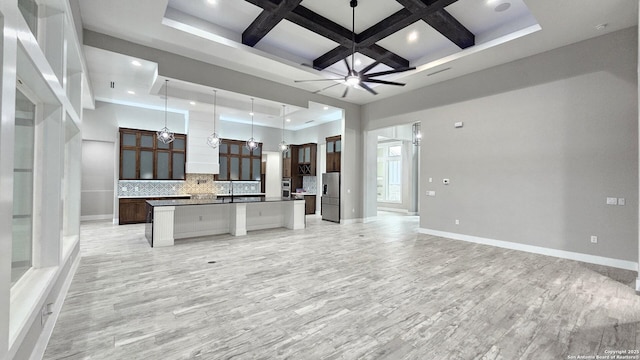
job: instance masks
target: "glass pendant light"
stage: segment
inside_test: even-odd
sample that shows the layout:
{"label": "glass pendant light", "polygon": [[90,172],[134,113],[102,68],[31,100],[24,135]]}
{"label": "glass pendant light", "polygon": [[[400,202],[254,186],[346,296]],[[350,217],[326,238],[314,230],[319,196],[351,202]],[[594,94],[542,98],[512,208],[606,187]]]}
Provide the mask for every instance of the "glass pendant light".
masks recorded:
{"label": "glass pendant light", "polygon": [[253,136],[254,134],[254,98],[251,98],[251,136],[246,142],[246,147],[251,151],[258,147],[258,143],[256,141]]}
{"label": "glass pendant light", "polygon": [[174,133],[167,127],[167,119],[168,111],[167,107],[168,99],[168,78],[165,81],[165,120],[164,127],[157,132],[157,139],[163,143],[168,144],[174,141],[175,137]]}
{"label": "glass pendant light", "polygon": [[282,152],[286,152],[289,148],[289,146],[285,141],[284,136],[285,138],[285,121],[286,105],[282,105],[283,109],[282,118],[282,140],[279,145],[279,147]]}
{"label": "glass pendant light", "polygon": [[218,134],[216,131],[216,118],[217,96],[217,91],[213,89],[214,93],[214,101],[213,122],[213,132],[207,139],[207,144],[214,149],[217,148],[220,143],[220,139]]}

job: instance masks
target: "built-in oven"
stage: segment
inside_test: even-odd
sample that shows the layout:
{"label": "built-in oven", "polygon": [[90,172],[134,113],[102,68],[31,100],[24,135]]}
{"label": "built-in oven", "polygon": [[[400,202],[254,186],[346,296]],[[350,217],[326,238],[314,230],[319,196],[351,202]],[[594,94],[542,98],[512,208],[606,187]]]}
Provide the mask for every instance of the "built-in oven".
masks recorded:
{"label": "built-in oven", "polygon": [[282,197],[285,198],[290,198],[291,194],[291,179],[289,178],[283,178],[282,181]]}

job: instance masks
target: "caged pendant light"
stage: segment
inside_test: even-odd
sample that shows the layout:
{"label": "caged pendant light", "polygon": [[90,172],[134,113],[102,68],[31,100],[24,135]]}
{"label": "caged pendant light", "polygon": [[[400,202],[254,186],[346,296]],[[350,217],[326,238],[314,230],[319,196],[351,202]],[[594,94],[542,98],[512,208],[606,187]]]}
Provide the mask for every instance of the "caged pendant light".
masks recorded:
{"label": "caged pendant light", "polygon": [[289,149],[289,145],[285,142],[285,121],[286,105],[282,105],[283,109],[282,118],[282,140],[279,145],[279,149],[283,152],[285,152]]}
{"label": "caged pendant light", "polygon": [[254,98],[251,98],[251,136],[246,142],[246,147],[251,151],[258,147],[258,143],[256,141],[253,136],[254,134]]}
{"label": "caged pendant light", "polygon": [[156,132],[158,140],[165,144],[168,144],[174,141],[176,135],[167,127],[168,105],[167,107],[168,101],[168,84],[169,80],[167,78],[165,81],[165,120],[163,128]]}
{"label": "caged pendant light", "polygon": [[211,135],[207,138],[207,144],[214,149],[218,147],[220,143],[220,138],[217,132],[216,131],[216,119],[217,97],[217,91],[213,89],[214,93],[214,99],[213,120],[213,131]]}

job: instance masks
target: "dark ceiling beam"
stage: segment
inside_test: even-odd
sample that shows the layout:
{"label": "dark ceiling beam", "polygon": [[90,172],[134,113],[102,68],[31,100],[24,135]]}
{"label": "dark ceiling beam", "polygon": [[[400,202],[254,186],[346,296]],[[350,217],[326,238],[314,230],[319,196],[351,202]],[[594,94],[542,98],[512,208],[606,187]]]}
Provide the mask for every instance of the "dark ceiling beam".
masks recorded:
{"label": "dark ceiling beam", "polygon": [[374,44],[366,47],[357,47],[357,51],[394,69],[404,68],[410,66],[410,62],[406,59],[392,52],[387,50],[379,45]]}
{"label": "dark ceiling beam", "polygon": [[294,9],[303,1],[301,0],[283,0],[273,9],[267,10],[263,8],[263,10],[245,30],[242,35],[242,43],[249,46],[253,47],[263,38]]}
{"label": "dark ceiling beam", "polygon": [[444,9],[447,6],[458,0],[395,0],[402,5],[415,16],[417,15],[428,24],[463,50],[475,44],[475,35],[466,28]]}

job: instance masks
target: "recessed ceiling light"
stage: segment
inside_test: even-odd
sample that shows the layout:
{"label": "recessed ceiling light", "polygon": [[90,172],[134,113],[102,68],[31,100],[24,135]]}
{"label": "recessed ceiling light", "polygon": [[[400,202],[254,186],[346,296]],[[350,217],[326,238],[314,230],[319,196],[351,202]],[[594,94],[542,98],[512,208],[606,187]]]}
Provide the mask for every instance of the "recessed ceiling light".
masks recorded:
{"label": "recessed ceiling light", "polygon": [[412,31],[407,37],[407,41],[410,42],[415,42],[418,38],[418,32],[416,31]]}
{"label": "recessed ceiling light", "polygon": [[250,116],[254,116],[255,115],[254,112],[250,112],[249,114]]}
{"label": "recessed ceiling light", "polygon": [[362,64],[361,60],[359,59],[355,59],[354,65],[359,66]]}
{"label": "recessed ceiling light", "polygon": [[138,67],[142,65],[141,62],[137,61],[138,60],[133,60],[131,63],[132,65],[137,66],[138,66]]}
{"label": "recessed ceiling light", "polygon": [[130,90],[126,92],[129,94],[133,95],[136,93],[134,91]]}
{"label": "recessed ceiling light", "polygon": [[194,101],[190,101],[191,106],[192,105],[196,105],[196,102]]}
{"label": "recessed ceiling light", "polygon": [[211,5],[215,5],[217,4],[217,0],[207,0],[207,3]]}
{"label": "recessed ceiling light", "polygon": [[325,107],[322,109],[327,110],[330,108],[328,106],[323,106]]}
{"label": "recessed ceiling light", "polygon": [[511,7],[511,3],[507,2],[503,3],[502,3],[496,6],[494,9],[495,12],[502,12],[507,10]]}
{"label": "recessed ceiling light", "polygon": [[289,118],[286,119],[287,122],[291,122],[291,119]]}
{"label": "recessed ceiling light", "polygon": [[595,26],[595,29],[601,31],[599,30],[603,30],[609,25],[606,23],[601,23],[603,24],[599,24]]}

